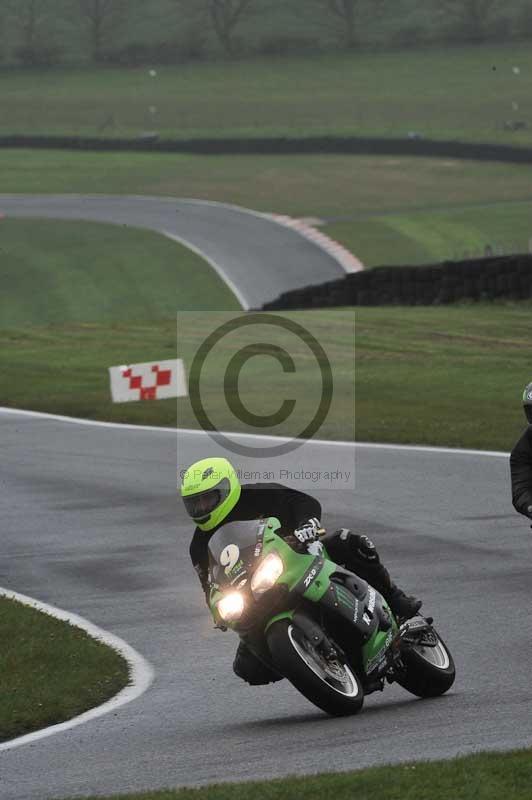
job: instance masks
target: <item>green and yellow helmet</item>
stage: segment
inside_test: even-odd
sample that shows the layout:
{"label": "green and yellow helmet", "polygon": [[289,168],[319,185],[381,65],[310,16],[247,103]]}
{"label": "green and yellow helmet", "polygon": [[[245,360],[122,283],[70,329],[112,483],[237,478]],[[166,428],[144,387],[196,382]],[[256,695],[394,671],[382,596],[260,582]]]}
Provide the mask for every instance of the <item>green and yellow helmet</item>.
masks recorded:
{"label": "green and yellow helmet", "polygon": [[186,511],[200,529],[204,531],[209,531],[221,524],[239,500],[241,492],[241,486],[236,473],[230,462],[224,458],[206,458],[192,464],[185,472],[180,489]]}

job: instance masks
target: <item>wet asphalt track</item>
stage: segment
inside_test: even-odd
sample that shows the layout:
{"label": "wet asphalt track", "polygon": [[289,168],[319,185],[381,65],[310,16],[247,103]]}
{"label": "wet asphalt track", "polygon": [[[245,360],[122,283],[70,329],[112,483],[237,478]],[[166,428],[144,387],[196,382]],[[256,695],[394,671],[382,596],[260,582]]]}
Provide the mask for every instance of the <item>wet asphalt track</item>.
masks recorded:
{"label": "wet asphalt track", "polygon": [[150,229],[177,237],[198,250],[219,268],[245,308],[259,308],[265,303],[276,298],[284,291],[341,277],[346,273],[334,258],[293,230],[278,224],[264,216],[228,205],[194,200],[137,196],[75,195],[14,195],[0,194],[0,212],[8,217],[28,217],[89,220]]}
{"label": "wet asphalt track", "polygon": [[[2,554],[0,584],[77,613],[124,638],[154,664],[157,677],[144,696],[112,714],[63,733],[0,754],[0,797],[4,800],[35,800],[93,793],[112,793],[160,787],[348,769],[391,761],[443,757],[480,750],[532,746],[532,686],[530,680],[530,570],[532,535],[526,522],[512,511],[509,498],[507,458],[357,447],[357,489],[319,491],[327,526],[348,524],[373,536],[398,581],[424,598],[426,612],[435,615],[457,662],[458,679],[449,696],[423,702],[394,687],[367,699],[364,711],[357,718],[328,719],[287,684],[250,689],[230,672],[236,637],[213,630],[187,552],[190,527],[175,496],[176,433],[105,428],[0,413]],[[183,434],[178,442],[180,465],[213,451],[200,434]],[[312,444],[316,464],[325,453],[341,467],[352,459],[352,448]],[[299,466],[300,451],[285,457],[286,466]]]}

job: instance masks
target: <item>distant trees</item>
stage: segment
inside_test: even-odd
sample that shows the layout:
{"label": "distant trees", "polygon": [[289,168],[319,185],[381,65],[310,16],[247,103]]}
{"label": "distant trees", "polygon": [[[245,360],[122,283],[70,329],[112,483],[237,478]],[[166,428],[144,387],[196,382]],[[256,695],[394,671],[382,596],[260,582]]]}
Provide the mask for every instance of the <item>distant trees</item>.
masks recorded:
{"label": "distant trees", "polygon": [[46,15],[46,0],[17,0],[8,4],[8,10],[15,19],[20,32],[20,46],[28,49],[33,49],[36,45],[39,37],[41,25]]}
{"label": "distant trees", "polygon": [[183,27],[193,38],[198,36],[198,23],[201,19],[203,26],[210,27],[221,45],[226,55],[231,56],[235,54],[236,46],[234,35],[236,27],[254,0],[175,0],[176,5],[181,14]]}
{"label": "distant trees", "polygon": [[457,18],[463,27],[463,31],[467,38],[476,39],[480,39],[484,36],[487,24],[493,12],[499,4],[499,0],[440,0],[440,12],[449,13]]}
{"label": "distant trees", "polygon": [[502,41],[532,34],[532,0],[426,0],[402,0],[398,3],[387,0],[0,0],[0,43],[4,62],[43,65],[55,63],[63,57],[72,63],[89,60],[132,65],[157,62],[171,64],[211,58],[222,52],[231,57],[245,53],[276,56],[331,50],[335,45],[351,49],[358,45],[399,46],[447,41],[492,39]]}
{"label": "distant trees", "polygon": [[87,20],[90,28],[90,35],[92,59],[97,62],[101,59],[105,38],[121,19],[126,7],[125,0],[79,0],[80,12],[82,16]]}
{"label": "distant trees", "polygon": [[10,21],[15,32],[15,39],[18,43],[15,49],[15,54],[23,64],[47,65],[56,63],[61,59],[62,49],[48,39],[45,23],[49,20],[50,14],[49,3],[45,0],[8,0],[6,7],[7,17]]}
{"label": "distant trees", "polygon": [[243,14],[250,6],[253,0],[207,0],[208,4],[208,9],[214,31],[228,56],[234,55],[235,48],[233,35],[236,27]]}
{"label": "distant trees", "polygon": [[[321,7],[323,11],[327,12],[335,18],[340,27],[341,39],[345,47],[349,49],[354,47],[357,43],[357,27],[356,22],[357,16],[360,12],[361,0],[315,0]],[[369,5],[374,14],[380,14],[387,0],[369,0]],[[368,0],[364,4],[368,7]]]}
{"label": "distant trees", "polygon": [[325,0],[325,6],[337,17],[341,24],[343,31],[343,35],[344,43],[347,48],[351,48],[356,44],[355,29],[355,9],[357,0]]}

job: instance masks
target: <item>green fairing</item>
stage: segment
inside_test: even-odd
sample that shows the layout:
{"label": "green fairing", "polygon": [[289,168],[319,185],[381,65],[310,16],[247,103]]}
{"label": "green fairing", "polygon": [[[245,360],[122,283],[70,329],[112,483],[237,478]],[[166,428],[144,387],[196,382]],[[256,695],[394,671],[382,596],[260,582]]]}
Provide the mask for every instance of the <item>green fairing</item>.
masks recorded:
{"label": "green fairing", "polygon": [[[298,553],[276,533],[282,524],[275,517],[269,517],[267,523],[263,541],[262,558],[272,552],[277,553],[282,559],[284,566],[284,571],[277,581],[277,585],[285,585],[291,590],[295,587],[306,573],[322,559],[313,555]],[[306,598],[316,603],[327,590],[329,583],[329,576],[335,570],[336,565],[327,559],[325,548],[323,554],[326,558],[322,568],[304,594]],[[223,596],[220,591],[211,589],[209,605],[214,618],[218,625],[221,621],[215,605]],[[276,619],[292,617],[294,611],[286,611],[269,620],[266,631]]]}
{"label": "green fairing", "polygon": [[331,574],[337,569],[337,565],[327,557],[324,562],[322,567],[304,594],[305,598],[313,602],[319,602],[319,601],[329,588]]}
{"label": "green fairing", "polygon": [[[432,620],[418,616],[400,628],[383,596],[360,577],[331,561],[324,547],[314,547],[316,555],[297,552],[279,534],[280,522],[274,518],[230,522],[220,528],[209,540],[209,575],[221,585],[211,588],[209,603],[215,622],[224,630],[231,629],[239,635],[243,644],[269,672],[258,683],[286,678],[308,699],[327,713],[334,715],[355,714],[361,709],[365,695],[383,689],[387,682],[396,682],[418,697],[435,697],[447,691],[453,683],[455,674],[452,658],[432,627]],[[437,660],[447,651],[447,663],[435,664],[422,654],[427,647],[437,647]],[[224,620],[220,617],[217,606],[223,598]]]}
{"label": "green fairing", "polygon": [[[330,560],[324,547],[322,556],[298,553],[276,533],[281,523],[274,517],[268,519],[264,534],[261,559],[273,552],[277,553],[283,561],[284,571],[277,581],[277,585],[285,585],[292,591],[306,577],[310,576],[314,567],[317,571],[303,595],[309,601],[318,603],[330,586],[330,577],[338,568],[336,564]],[[398,629],[397,622],[383,598],[383,606],[388,610],[392,625],[389,631],[382,631],[377,628],[370,638],[362,647],[362,655],[364,666],[367,672],[378,663]],[[264,629],[264,634],[276,622],[282,619],[293,619],[295,609],[285,609],[269,619]],[[215,606],[224,594],[218,590],[212,588],[210,598],[211,613],[217,624],[222,622]],[[341,586],[338,595],[340,603],[342,600],[342,591]],[[228,627],[232,627],[232,623],[224,623]]]}
{"label": "green fairing", "polygon": [[[330,576],[337,568],[335,563],[326,559],[324,564],[303,596],[307,599],[313,602],[318,602],[328,589]],[[292,619],[295,610],[290,610],[278,614],[270,619],[265,629],[265,633],[269,629],[274,622],[283,619]],[[301,578],[302,572],[300,565],[297,570],[297,576],[292,585],[285,581],[291,588],[297,584]],[[312,563],[319,561],[313,556],[305,556],[310,560],[307,569],[311,568]],[[281,578],[277,583],[282,583]]]}
{"label": "green fairing", "polygon": [[370,639],[362,646],[362,654],[364,666],[367,673],[369,672],[371,667],[378,663],[379,655],[384,655],[385,650],[389,645],[393,637],[398,632],[398,626],[393,615],[385,601],[383,600],[383,606],[388,610],[390,618],[392,621],[392,626],[389,631],[382,631],[378,629],[374,632]]}

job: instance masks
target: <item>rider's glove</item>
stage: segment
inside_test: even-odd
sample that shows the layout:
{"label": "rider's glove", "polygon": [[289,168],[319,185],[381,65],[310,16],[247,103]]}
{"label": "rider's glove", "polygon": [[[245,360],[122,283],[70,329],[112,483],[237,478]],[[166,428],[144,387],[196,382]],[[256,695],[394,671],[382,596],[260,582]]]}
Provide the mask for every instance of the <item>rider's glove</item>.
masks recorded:
{"label": "rider's glove", "polygon": [[321,529],[321,522],[316,518],[312,518],[300,524],[294,531],[294,535],[300,543],[305,544],[314,541],[319,538],[319,533]]}

